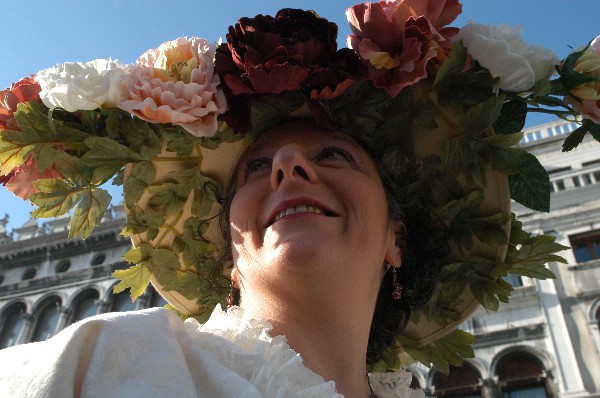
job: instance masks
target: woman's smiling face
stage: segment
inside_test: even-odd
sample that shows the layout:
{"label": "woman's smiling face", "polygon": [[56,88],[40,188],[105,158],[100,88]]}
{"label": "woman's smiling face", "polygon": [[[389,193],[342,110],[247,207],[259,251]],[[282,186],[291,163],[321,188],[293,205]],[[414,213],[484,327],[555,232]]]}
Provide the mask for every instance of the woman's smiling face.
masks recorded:
{"label": "woman's smiling face", "polygon": [[315,266],[324,268],[323,272],[340,272],[330,265],[341,264],[347,272],[352,267],[377,268],[372,271],[374,281],[380,280],[384,259],[394,264],[399,256],[395,243],[395,234],[390,224],[386,197],[381,180],[373,161],[365,150],[355,141],[344,133],[329,130],[311,121],[299,121],[278,126],[262,134],[251,148],[242,156],[235,179],[236,191],[231,204],[230,217],[233,257],[243,286],[249,282],[262,284],[290,273],[310,271],[314,276]]}

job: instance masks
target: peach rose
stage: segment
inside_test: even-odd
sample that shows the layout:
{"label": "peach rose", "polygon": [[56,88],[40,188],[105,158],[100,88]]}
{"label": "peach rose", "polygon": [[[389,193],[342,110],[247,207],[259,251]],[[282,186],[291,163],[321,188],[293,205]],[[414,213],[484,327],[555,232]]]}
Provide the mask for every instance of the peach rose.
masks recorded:
{"label": "peach rose", "polygon": [[222,90],[217,88],[220,82],[219,76],[215,74],[213,59],[216,46],[203,39],[181,37],[175,40],[162,44],[158,49],[148,51],[139,58],[136,65],[131,67],[128,74],[121,80],[121,97],[120,108],[150,122],[159,123],[170,123],[181,126],[194,136],[212,136],[218,128],[217,116],[226,111],[226,101]]}
{"label": "peach rose", "polygon": [[600,124],[600,35],[592,41],[590,46],[581,57],[578,58],[573,68],[577,72],[586,75],[596,77],[597,81],[588,82],[580,85],[570,90],[571,96],[565,97],[565,102],[570,105],[584,117],[591,120],[595,123]]}

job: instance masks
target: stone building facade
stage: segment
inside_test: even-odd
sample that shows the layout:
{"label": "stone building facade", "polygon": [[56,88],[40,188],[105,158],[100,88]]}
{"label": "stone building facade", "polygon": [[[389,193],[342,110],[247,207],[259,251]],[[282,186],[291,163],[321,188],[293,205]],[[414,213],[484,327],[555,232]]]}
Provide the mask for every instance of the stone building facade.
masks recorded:
{"label": "stone building facade", "polygon": [[[528,278],[510,277],[509,282],[515,287],[510,304],[503,305],[497,313],[476,312],[462,327],[477,336],[476,359],[469,359],[462,368],[453,368],[449,376],[421,366],[412,366],[413,386],[425,389],[428,395],[443,397],[535,397],[600,397],[600,144],[588,138],[576,149],[567,153],[560,152],[563,136],[576,126],[571,123],[558,121],[526,129],[522,145],[537,156],[550,174],[553,188],[551,213],[533,212],[517,204],[513,208],[529,231],[555,235],[560,243],[573,249],[562,252],[569,264],[548,264],[556,275],[556,280],[535,281]],[[116,283],[110,272],[128,266],[120,257],[131,247],[129,240],[119,235],[124,217],[121,206],[111,208],[101,224],[87,240],[66,240],[68,219],[64,218],[38,224],[32,220],[10,232],[6,230],[6,219],[0,221],[0,347],[44,340],[76,321],[92,315],[112,311],[124,311],[166,304],[151,286],[135,304],[131,302],[127,293],[113,294],[112,289]]]}

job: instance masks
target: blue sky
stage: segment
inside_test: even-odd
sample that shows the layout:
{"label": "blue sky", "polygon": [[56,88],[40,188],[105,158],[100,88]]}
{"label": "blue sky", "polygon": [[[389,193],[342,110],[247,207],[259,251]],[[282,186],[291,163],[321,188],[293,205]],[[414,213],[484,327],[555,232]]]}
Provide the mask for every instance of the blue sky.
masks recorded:
{"label": "blue sky", "polygon": [[[167,2],[155,0],[106,0],[102,1],[68,0],[45,1],[33,0],[6,0],[0,25],[0,52],[2,59],[0,66],[0,88],[5,88],[22,77],[62,62],[73,61],[87,61],[99,58],[113,58],[125,63],[132,63],[148,49],[155,48],[163,42],[182,36],[199,36],[215,41],[225,36],[228,26],[234,24],[239,17],[260,14],[274,14],[278,9],[286,7],[312,9],[340,26],[340,43],[344,43],[348,30],[344,10],[357,2],[345,0],[265,0],[243,1],[224,0],[213,2],[172,0]],[[463,0],[463,13],[451,26],[461,27],[470,20],[477,23],[498,25],[504,22],[512,26],[523,25],[523,39],[553,49],[562,60],[570,51],[569,46],[578,47],[600,34],[598,19],[600,12],[600,0]],[[17,228],[27,221],[32,207],[0,187],[0,219],[7,213],[10,218],[8,229]],[[537,118],[528,120],[528,125],[534,125],[552,119]]]}

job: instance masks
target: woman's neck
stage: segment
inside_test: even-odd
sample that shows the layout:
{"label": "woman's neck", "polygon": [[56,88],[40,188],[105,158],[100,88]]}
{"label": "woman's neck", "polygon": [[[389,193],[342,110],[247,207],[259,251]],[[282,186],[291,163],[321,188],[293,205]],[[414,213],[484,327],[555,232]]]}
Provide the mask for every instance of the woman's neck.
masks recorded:
{"label": "woman's neck", "polygon": [[[369,390],[366,377],[366,356],[369,333],[375,301],[375,297],[360,297],[359,293],[352,296],[344,295],[321,289],[311,289],[293,297],[288,297],[284,300],[274,297],[258,297],[254,295],[246,295],[251,298],[242,300],[242,307],[254,318],[268,320],[273,326],[272,335],[285,335],[291,347],[302,356],[305,366],[326,379],[335,381],[337,390],[347,397],[369,397]],[[340,297],[347,297],[342,301]]]}

